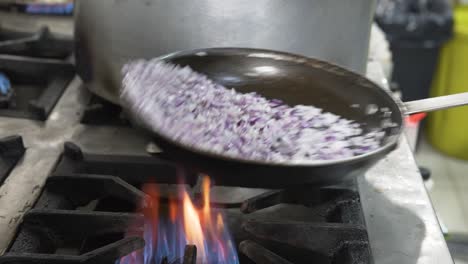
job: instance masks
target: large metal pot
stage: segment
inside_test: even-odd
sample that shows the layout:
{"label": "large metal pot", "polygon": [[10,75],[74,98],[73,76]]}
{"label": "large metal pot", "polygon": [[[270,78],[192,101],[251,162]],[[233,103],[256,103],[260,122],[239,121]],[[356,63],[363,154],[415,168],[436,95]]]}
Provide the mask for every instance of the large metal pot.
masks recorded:
{"label": "large metal pot", "polygon": [[196,1],[188,0],[77,0],[75,15],[76,61],[79,74],[90,89],[99,95],[118,104],[118,90],[120,86],[120,70],[123,63],[130,59],[155,57],[176,51],[215,47],[240,47],[259,48],[279,50],[327,60],[361,73],[365,70],[369,38],[369,34],[375,0],[356,0],[352,1],[332,0],[297,0],[293,1],[277,0],[200,0]]}

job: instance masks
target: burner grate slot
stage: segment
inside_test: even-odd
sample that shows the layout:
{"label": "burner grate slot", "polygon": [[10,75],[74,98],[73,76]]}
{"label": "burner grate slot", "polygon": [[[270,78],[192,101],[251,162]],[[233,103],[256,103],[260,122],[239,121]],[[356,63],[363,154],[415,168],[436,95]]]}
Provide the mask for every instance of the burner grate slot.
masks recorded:
{"label": "burner grate slot", "polygon": [[359,195],[355,192],[351,190],[334,187],[316,188],[309,186],[303,186],[299,187],[294,187],[282,190],[273,190],[251,198],[243,202],[241,207],[241,211],[246,214],[250,214],[279,204],[291,204],[302,205],[312,209],[320,216],[324,217],[328,222],[345,223],[355,224],[364,226],[364,220],[361,212]]}
{"label": "burner grate slot", "polygon": [[258,244],[252,241],[248,240],[241,242],[239,248],[241,252],[249,258],[256,263],[261,263],[282,264],[294,264],[287,260],[277,255],[269,250]]}
{"label": "burner grate slot", "polygon": [[[281,256],[289,257],[295,263],[304,263],[296,256],[305,256],[312,252],[315,254],[314,259],[318,259],[320,255],[325,260],[335,260],[343,257],[343,252],[350,248],[348,244],[358,245],[363,249],[368,249],[368,243],[367,232],[363,227],[354,225],[337,223],[310,223],[290,221],[256,220],[251,219],[243,223],[243,229],[265,245],[270,245],[275,248],[275,252],[282,252]],[[349,255],[348,261],[339,263],[360,263],[355,261],[354,255]],[[319,261],[316,263],[329,263]]]}
{"label": "burner grate slot", "polygon": [[47,119],[53,108],[71,81],[74,77],[75,73],[73,65],[65,62],[50,60],[46,60],[24,57],[19,57],[7,55],[0,55],[0,71],[10,80],[12,93],[9,97],[9,102],[2,102],[0,110],[0,116],[30,119],[44,121]]}
{"label": "burner grate slot", "polygon": [[124,126],[129,127],[130,123],[124,115],[121,107],[105,100],[95,95],[91,95],[80,122],[87,125],[106,126]]}
{"label": "burner grate slot", "polygon": [[21,158],[22,158],[25,151],[26,150],[21,136],[12,136],[0,139],[0,184],[2,184],[16,165]]}

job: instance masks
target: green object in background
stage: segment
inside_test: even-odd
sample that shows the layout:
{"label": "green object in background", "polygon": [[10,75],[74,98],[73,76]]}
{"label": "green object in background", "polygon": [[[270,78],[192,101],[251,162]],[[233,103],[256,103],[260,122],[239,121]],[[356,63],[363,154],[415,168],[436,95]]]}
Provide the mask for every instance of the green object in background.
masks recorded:
{"label": "green object in background", "polygon": [[[451,94],[468,91],[468,6],[457,6],[454,11],[454,17],[455,23],[453,39],[448,42],[443,48],[440,55],[438,67],[431,89],[431,96],[438,96]],[[429,115],[427,131],[429,142],[437,149],[451,156],[468,160],[468,106],[464,106],[435,112]]]}

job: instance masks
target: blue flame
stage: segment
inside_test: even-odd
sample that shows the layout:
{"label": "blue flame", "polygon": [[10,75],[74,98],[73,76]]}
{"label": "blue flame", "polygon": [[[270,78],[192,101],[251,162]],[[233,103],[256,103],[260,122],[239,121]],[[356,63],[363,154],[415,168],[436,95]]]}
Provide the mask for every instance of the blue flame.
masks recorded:
{"label": "blue flame", "polygon": [[[186,245],[191,243],[195,243],[197,247],[197,264],[239,264],[239,262],[234,242],[228,231],[224,226],[223,216],[218,212],[212,211],[210,207],[209,192],[209,178],[205,177],[203,184],[204,188],[203,196],[205,205],[203,208],[195,208],[191,199],[182,188],[179,193],[179,200],[169,196],[169,205],[160,207],[159,190],[157,184],[148,184],[143,187],[144,191],[147,195],[142,204],[141,210],[145,218],[143,236],[145,243],[144,248],[128,255],[119,260],[114,264],[161,264],[165,257],[169,263],[177,263],[182,262]],[[177,201],[182,201],[182,207]],[[127,235],[139,235],[130,233]],[[191,230],[184,230],[188,228]]]}
{"label": "blue flame", "polygon": [[0,73],[0,95],[7,95],[9,92],[11,88],[11,83],[9,79],[2,73]]}
{"label": "blue flame", "polygon": [[50,14],[65,15],[72,14],[74,9],[74,3],[67,3],[65,4],[31,4],[27,5],[25,11],[26,13],[35,14]]}
{"label": "blue flame", "polygon": [[[165,256],[171,264],[178,260],[182,260],[187,243],[185,232],[183,226],[182,219],[178,218],[174,223],[166,218],[154,220],[147,219],[145,225],[144,232],[145,246],[143,250],[137,251],[130,254],[117,261],[116,264],[160,264]],[[228,231],[225,228],[218,238],[207,235],[208,230],[204,230],[205,238],[204,242],[206,258],[199,260],[201,263],[216,264],[240,264],[234,243]]]}

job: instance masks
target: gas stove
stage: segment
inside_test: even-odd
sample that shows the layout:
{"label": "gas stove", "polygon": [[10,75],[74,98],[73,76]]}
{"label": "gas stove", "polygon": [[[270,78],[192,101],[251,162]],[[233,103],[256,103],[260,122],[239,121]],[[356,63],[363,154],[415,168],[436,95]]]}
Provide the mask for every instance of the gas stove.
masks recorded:
{"label": "gas stove", "polygon": [[[137,206],[147,193],[140,190],[145,183],[155,182],[160,185],[162,204],[167,203],[172,190],[176,190],[178,185],[178,166],[162,159],[143,155],[132,155],[92,154],[83,152],[78,145],[67,142],[55,168],[47,179],[44,189],[33,208],[26,212],[16,237],[4,256],[0,258],[0,263],[107,263],[113,263],[128,254],[144,247],[144,236],[125,237],[125,232],[130,228],[143,229],[143,215],[135,213]],[[357,190],[350,186],[319,188],[308,186],[292,187],[280,190],[268,190],[212,186],[211,208],[222,212],[226,219],[227,227],[239,249],[240,263],[344,263],[372,263],[367,234]],[[184,182],[197,205],[197,198],[201,198],[197,174],[184,173]],[[175,263],[178,258],[168,259],[169,263]],[[146,263],[160,263],[155,260]]]}
{"label": "gas stove", "polygon": [[[38,82],[47,92],[48,82],[59,83],[61,88],[48,93],[53,98],[41,114],[14,114],[0,116],[0,263],[194,263],[211,252],[189,234],[179,235],[180,225],[169,225],[155,233],[154,229],[148,232],[148,208],[154,208],[156,195],[159,211],[167,213],[169,220],[173,208],[185,207],[200,214],[208,204],[218,228],[222,226],[229,234],[223,233],[215,239],[224,238],[223,249],[233,247],[237,252],[238,260],[207,262],[212,263],[397,263],[407,264],[428,263],[451,263],[451,259],[411,152],[404,137],[398,149],[355,182],[320,188],[312,186],[286,186],[282,189],[258,189],[210,184],[208,189],[211,195],[209,202],[205,200],[204,175],[186,170],[182,164],[176,164],[166,159],[148,135],[131,127],[120,107],[109,103],[90,93],[73,73],[71,64],[63,60],[0,55],[0,70],[11,76],[12,84],[22,83],[22,78],[11,73],[13,65],[16,71],[30,73],[50,67],[49,75],[35,75],[48,81]],[[206,236],[219,229],[206,230],[206,219],[195,217],[186,222]],[[375,64],[370,64],[369,77],[385,85],[383,75],[375,70]],[[157,186],[157,196],[148,186]],[[2,58],[16,62],[1,64]],[[24,101],[31,102],[28,96]]]}
{"label": "gas stove", "polygon": [[[357,184],[319,188],[312,186],[289,186],[276,190],[241,188],[235,186],[209,186],[210,202],[203,201],[202,176],[166,159],[148,138],[131,127],[121,108],[90,93],[76,80],[68,87],[74,76],[73,65],[67,62],[40,57],[47,55],[38,52],[36,58],[22,56],[0,55],[0,70],[12,85],[0,112],[0,116],[15,118],[17,132],[10,130],[11,136],[0,139],[1,183],[15,176],[14,167],[24,165],[29,149],[53,149],[52,159],[32,191],[19,215],[10,219],[9,225],[15,224],[16,230],[9,230],[10,241],[4,247],[0,263],[214,263],[311,263],[373,263]],[[208,242],[200,244],[189,238],[188,230],[180,225],[163,229],[158,225],[157,233],[166,232],[174,247],[162,249],[162,237],[154,240],[148,233],[148,215],[138,210],[150,194],[145,189],[147,184],[157,184],[161,193],[158,199],[158,207],[171,207],[171,197],[177,197],[178,208],[188,204],[178,195],[183,188],[196,211],[206,202],[211,210],[222,217],[226,236],[216,237],[231,242],[231,257],[221,258],[208,247],[209,237],[200,237]],[[83,140],[87,141],[92,148],[97,146],[91,138],[98,131],[106,131],[102,135],[109,135],[110,130],[120,135],[124,130],[148,143],[136,149],[138,153],[130,153],[126,145],[134,142],[124,135],[119,141],[126,149],[120,155],[114,148],[114,142],[108,138],[100,142],[109,145],[106,154],[87,150]],[[21,126],[20,118],[40,121],[39,129],[34,133]],[[140,254],[145,261],[130,260],[134,254]],[[183,223],[202,221],[196,217]],[[180,232],[187,233],[180,238],[173,235]],[[24,55],[31,55],[32,50],[23,50]],[[61,96],[65,102],[55,105]],[[39,155],[34,158],[39,164],[42,159]],[[46,133],[50,129],[56,130],[54,134]],[[73,90],[63,95],[67,87]],[[32,173],[31,167],[22,173]]]}

